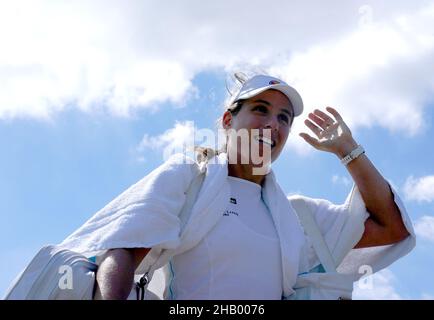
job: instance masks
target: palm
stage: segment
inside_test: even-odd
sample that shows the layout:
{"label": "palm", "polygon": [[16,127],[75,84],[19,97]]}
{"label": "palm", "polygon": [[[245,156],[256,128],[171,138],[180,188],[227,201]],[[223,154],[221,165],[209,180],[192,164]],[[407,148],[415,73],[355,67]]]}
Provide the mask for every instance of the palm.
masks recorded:
{"label": "palm", "polygon": [[328,115],[320,110],[316,110],[312,113],[309,114],[309,119],[304,120],[306,125],[317,137],[317,139],[305,133],[301,133],[300,136],[304,138],[304,140],[317,149],[330,152],[335,152],[341,142],[347,140],[352,137],[351,131],[345,123],[339,113],[334,109],[328,106],[327,110],[333,115],[335,119],[333,119]]}

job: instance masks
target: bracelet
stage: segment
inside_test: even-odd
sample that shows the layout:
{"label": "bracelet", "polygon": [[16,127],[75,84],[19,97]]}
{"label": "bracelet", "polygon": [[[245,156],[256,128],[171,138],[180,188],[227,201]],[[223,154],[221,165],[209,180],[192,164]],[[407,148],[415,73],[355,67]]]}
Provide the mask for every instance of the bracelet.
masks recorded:
{"label": "bracelet", "polygon": [[365,152],[364,148],[361,145],[357,145],[359,146],[348,154],[348,155],[341,159],[341,163],[345,165],[348,165],[351,161],[355,159],[361,155],[365,153]]}

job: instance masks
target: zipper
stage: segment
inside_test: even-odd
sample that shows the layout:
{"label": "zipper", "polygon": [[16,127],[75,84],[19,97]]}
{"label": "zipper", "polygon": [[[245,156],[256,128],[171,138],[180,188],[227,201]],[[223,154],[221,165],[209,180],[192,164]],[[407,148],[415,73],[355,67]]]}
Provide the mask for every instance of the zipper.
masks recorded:
{"label": "zipper", "polygon": [[149,271],[142,276],[141,277],[137,283],[136,281],[136,296],[137,300],[144,300],[144,298],[146,287],[149,281],[149,276],[148,278]]}

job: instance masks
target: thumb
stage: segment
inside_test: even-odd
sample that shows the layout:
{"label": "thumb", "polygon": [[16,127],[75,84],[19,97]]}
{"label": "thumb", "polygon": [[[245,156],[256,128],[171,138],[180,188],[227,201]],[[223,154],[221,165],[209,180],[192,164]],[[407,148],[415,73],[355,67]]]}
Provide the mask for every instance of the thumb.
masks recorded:
{"label": "thumb", "polygon": [[299,136],[300,136],[307,142],[311,145],[316,148],[318,148],[319,144],[319,141],[313,137],[305,133],[300,133]]}

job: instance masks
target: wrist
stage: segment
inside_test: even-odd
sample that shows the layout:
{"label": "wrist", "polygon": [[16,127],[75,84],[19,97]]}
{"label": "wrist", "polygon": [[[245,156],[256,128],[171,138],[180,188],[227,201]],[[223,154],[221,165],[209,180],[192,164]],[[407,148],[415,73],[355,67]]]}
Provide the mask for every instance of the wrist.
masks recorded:
{"label": "wrist", "polygon": [[340,159],[344,158],[346,156],[358,147],[358,143],[353,139],[348,140],[340,144],[336,151],[334,152],[336,156]]}
{"label": "wrist", "polygon": [[341,159],[341,163],[345,165],[346,166],[351,162],[357,158],[361,155],[365,153],[365,152],[364,148],[360,145],[359,146],[349,153],[348,155]]}

